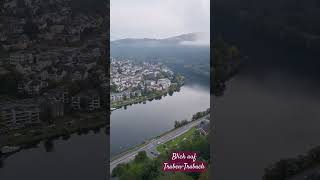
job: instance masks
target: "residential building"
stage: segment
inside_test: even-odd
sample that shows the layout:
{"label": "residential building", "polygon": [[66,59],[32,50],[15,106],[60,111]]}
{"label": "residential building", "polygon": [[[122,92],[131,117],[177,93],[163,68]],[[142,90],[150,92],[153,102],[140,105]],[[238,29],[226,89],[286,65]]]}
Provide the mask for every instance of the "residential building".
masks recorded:
{"label": "residential building", "polygon": [[6,102],[0,103],[0,118],[3,124],[11,129],[24,127],[31,124],[36,124],[40,123],[40,110],[39,105],[35,102],[31,100],[24,100],[20,101]]}
{"label": "residential building", "polygon": [[78,95],[74,96],[71,98],[71,106],[73,110],[81,110],[80,101],[81,101],[81,97]]}

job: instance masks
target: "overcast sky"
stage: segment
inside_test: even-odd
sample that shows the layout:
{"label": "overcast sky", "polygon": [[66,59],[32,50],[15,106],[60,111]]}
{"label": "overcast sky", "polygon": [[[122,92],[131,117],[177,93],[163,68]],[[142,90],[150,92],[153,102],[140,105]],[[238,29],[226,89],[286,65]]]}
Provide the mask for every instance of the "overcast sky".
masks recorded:
{"label": "overcast sky", "polygon": [[193,32],[205,32],[209,34],[210,30],[210,0],[111,0],[110,7],[111,11],[111,15],[110,19],[111,23],[111,40],[126,38],[163,38]]}

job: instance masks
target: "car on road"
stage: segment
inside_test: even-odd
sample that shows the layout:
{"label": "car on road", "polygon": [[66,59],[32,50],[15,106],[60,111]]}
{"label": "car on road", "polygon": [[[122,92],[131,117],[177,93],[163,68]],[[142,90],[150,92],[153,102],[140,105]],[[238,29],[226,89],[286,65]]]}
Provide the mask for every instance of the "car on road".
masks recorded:
{"label": "car on road", "polygon": [[152,151],[151,150],[151,154],[157,156],[159,155],[159,153]]}

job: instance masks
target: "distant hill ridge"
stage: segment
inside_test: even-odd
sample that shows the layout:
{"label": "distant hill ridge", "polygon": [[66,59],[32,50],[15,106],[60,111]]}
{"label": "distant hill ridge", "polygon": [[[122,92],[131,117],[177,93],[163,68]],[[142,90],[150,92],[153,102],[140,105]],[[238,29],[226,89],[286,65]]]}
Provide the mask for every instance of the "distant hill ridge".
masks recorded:
{"label": "distant hill ridge", "polygon": [[205,33],[199,32],[195,32],[197,33],[189,33],[171,37],[167,38],[158,39],[150,38],[128,38],[111,41],[111,45],[118,45],[122,46],[122,45],[126,46],[135,45],[156,46],[161,45],[177,45],[181,44],[185,42],[194,42],[199,40],[200,39],[204,39],[205,37]]}

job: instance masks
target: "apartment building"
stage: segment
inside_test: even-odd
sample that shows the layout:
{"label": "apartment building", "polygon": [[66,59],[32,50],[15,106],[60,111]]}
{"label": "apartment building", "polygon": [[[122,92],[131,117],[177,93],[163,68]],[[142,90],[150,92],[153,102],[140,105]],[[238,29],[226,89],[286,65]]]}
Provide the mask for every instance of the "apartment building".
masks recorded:
{"label": "apartment building", "polygon": [[40,110],[39,106],[36,102],[29,100],[24,100],[26,101],[16,102],[8,102],[0,103],[0,117],[2,124],[3,125],[11,129],[24,127],[27,125],[40,123]]}

